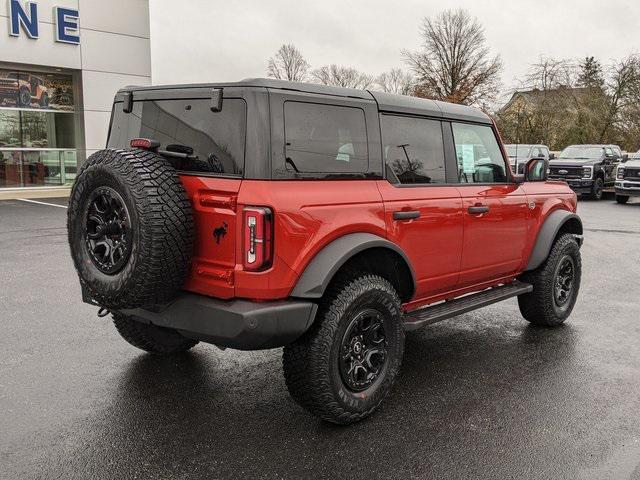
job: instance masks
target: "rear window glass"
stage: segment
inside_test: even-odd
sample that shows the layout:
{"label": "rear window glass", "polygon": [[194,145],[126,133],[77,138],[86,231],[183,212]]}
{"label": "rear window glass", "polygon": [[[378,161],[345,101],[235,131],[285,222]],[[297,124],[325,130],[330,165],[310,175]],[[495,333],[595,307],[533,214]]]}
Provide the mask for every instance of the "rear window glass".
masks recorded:
{"label": "rear window glass", "polygon": [[246,105],[243,99],[224,98],[222,112],[211,112],[209,99],[181,100],[135,101],[132,113],[123,112],[121,103],[115,104],[112,126],[108,143],[108,148],[127,148],[132,138],[148,138],[161,142],[160,150],[166,150],[178,153],[188,153],[189,159],[170,159],[179,170],[200,172],[228,176],[241,176],[244,166],[246,115]]}
{"label": "rear window glass", "polygon": [[384,156],[387,168],[394,174],[400,184],[418,184],[445,183],[445,168],[444,147],[441,122],[435,120],[385,115],[381,115],[381,125]]}
{"label": "rear window glass", "polygon": [[368,151],[364,110],[359,108],[289,101],[284,103],[285,135],[285,160],[287,169],[299,173],[337,174],[342,173],[365,173],[368,169]]}

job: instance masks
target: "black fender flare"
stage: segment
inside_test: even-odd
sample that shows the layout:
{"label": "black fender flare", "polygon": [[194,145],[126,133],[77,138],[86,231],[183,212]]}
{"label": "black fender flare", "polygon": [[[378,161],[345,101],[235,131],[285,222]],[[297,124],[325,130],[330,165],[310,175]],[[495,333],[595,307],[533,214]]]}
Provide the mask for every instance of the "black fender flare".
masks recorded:
{"label": "black fender flare", "polygon": [[377,235],[369,233],[351,233],[343,236],[331,242],[320,250],[306,267],[296,284],[291,294],[292,297],[301,298],[321,298],[336,272],[353,256],[370,248],[385,248],[393,251],[403,258],[411,274],[413,291],[415,291],[416,283],[415,273],[405,252],[397,245]]}
{"label": "black fender flare", "polygon": [[[539,267],[547,258],[559,231],[568,221],[577,222],[579,226],[576,230],[575,235],[580,236],[583,234],[583,229],[582,222],[579,216],[566,210],[555,210],[547,217],[539,231],[535,244],[526,267],[524,271],[530,271]],[[581,244],[581,237],[579,241]]]}

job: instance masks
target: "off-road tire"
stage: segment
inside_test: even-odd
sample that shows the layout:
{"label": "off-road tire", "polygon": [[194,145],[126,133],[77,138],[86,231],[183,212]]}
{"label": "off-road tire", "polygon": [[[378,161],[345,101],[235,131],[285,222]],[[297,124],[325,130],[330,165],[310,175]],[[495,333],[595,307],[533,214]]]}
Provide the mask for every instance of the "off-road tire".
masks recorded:
{"label": "off-road tire", "polygon": [[[579,246],[574,236],[570,234],[563,234],[555,242],[546,261],[536,270],[523,274],[521,278],[522,281],[533,285],[533,292],[518,296],[518,302],[521,313],[526,320],[535,325],[552,327],[560,325],[568,318],[572,311],[578,296],[581,279],[581,259]],[[568,256],[572,259],[575,271],[571,297],[561,309],[554,300],[556,276],[560,262]]]}
{"label": "off-road tire", "polygon": [[17,100],[18,106],[27,107],[31,106],[31,94],[28,89],[23,87],[19,91]]}
{"label": "off-road tire", "polygon": [[160,327],[150,324],[139,322],[121,313],[113,313],[113,322],[119,334],[130,344],[135,347],[150,353],[161,355],[167,355],[178,354],[186,351],[198,344],[198,341],[184,337],[180,333],[173,329]]}
{"label": "off-road tire", "polygon": [[617,203],[620,204],[626,204],[628,201],[630,197],[626,195],[616,195],[615,198]]}
{"label": "off-road tire", "polygon": [[[338,424],[350,424],[366,418],[376,410],[391,389],[400,368],[404,349],[404,332],[402,322],[401,301],[396,291],[388,281],[376,275],[351,273],[343,275],[332,284],[321,301],[314,325],[300,338],[283,349],[283,368],[287,388],[296,402],[312,413],[327,421]],[[353,318],[360,312],[371,308],[382,314],[387,350],[386,362],[375,381],[364,391],[353,392],[347,387],[339,369],[339,358],[343,337]]]}
{"label": "off-road tire", "polygon": [[604,180],[600,177],[596,177],[590,193],[590,198],[597,201],[602,200],[604,193]]}
{"label": "off-road tire", "polygon": [[[97,303],[111,310],[117,310],[157,305],[169,302],[184,284],[190,269],[194,232],[194,224],[190,202],[175,170],[166,159],[154,153],[136,149],[116,150],[106,149],[93,154],[82,167],[71,191],[67,221],[69,242],[72,256],[82,284]],[[89,199],[99,190],[109,189],[117,193],[128,211],[130,222],[130,251],[128,259],[119,271],[107,274],[98,267],[92,259],[87,242],[85,229],[90,207]]]}

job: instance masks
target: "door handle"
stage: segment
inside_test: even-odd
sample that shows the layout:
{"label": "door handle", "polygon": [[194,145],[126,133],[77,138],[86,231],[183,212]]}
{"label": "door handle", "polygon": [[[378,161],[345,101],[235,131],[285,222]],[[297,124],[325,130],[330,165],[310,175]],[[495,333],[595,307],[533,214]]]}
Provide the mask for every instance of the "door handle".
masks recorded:
{"label": "door handle", "polygon": [[469,214],[477,215],[481,214],[488,213],[490,209],[488,206],[471,206],[467,209]]}
{"label": "door handle", "polygon": [[393,212],[393,219],[397,221],[398,220],[407,220],[416,219],[420,217],[420,212],[418,211],[395,211],[397,212]]}

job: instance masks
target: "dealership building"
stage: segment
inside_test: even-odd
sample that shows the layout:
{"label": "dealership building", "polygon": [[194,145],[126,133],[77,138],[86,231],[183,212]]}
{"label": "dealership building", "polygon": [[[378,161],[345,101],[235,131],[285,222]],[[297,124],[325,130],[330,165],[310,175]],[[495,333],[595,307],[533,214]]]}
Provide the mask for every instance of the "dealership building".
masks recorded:
{"label": "dealership building", "polygon": [[125,85],[147,85],[151,83],[149,0],[10,0],[0,3],[0,50],[0,190],[37,188],[56,189],[71,185],[79,166],[92,153],[105,147],[113,98],[116,91]]}

